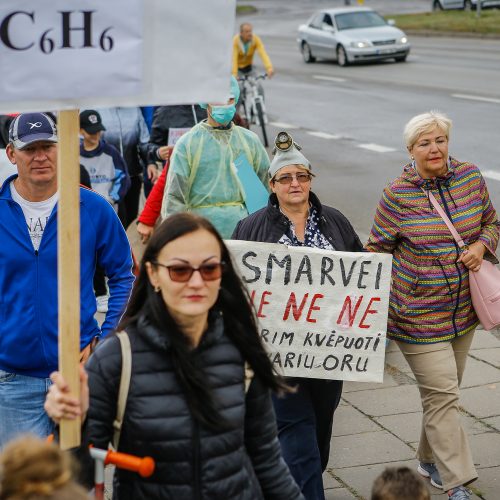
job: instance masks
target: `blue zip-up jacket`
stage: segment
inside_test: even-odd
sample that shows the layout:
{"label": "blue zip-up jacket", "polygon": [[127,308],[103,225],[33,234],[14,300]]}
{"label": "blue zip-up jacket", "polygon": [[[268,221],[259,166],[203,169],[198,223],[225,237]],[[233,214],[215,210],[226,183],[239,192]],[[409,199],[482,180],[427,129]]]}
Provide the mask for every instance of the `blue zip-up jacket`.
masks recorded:
{"label": "blue zip-up jacket", "polygon": [[[0,190],[0,370],[36,377],[46,377],[58,367],[58,295],[57,272],[57,203],[49,218],[38,251],[34,250],[21,207],[12,199],[10,185],[17,175],[8,178]],[[115,328],[127,302],[133,281],[131,250],[124,229],[110,204],[99,195],[81,186],[80,190],[81,244],[80,272],[81,276],[81,349],[87,346],[95,336],[105,336]],[[100,330],[95,317],[96,303],[93,287],[93,279],[96,263],[103,267],[108,280],[110,294],[108,312]]]}

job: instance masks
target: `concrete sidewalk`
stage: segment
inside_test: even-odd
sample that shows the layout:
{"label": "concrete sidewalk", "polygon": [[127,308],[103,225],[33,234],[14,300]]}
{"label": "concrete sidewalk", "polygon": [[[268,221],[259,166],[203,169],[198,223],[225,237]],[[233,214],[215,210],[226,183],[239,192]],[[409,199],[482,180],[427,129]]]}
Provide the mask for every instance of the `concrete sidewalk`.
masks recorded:
{"label": "concrete sidewalk", "polygon": [[[347,382],[344,387],[343,398],[335,416],[329,465],[324,477],[327,500],[369,500],[373,480],[388,466],[406,465],[414,469],[417,465],[415,454],[421,423],[421,409],[419,393],[412,373],[394,342],[390,342],[387,351],[384,384],[370,384]],[[460,402],[464,424],[469,437],[479,479],[470,486],[474,493],[473,499],[500,500],[500,332],[492,333],[478,330],[474,338],[462,384]],[[447,499],[442,491],[428,485],[433,497]]]}

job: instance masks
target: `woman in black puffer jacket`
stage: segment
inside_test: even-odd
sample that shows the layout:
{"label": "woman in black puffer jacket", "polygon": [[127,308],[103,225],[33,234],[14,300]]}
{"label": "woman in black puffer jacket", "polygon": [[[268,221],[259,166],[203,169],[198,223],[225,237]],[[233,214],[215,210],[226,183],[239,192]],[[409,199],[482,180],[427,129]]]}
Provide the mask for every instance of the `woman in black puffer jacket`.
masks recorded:
{"label": "woman in black puffer jacket", "polygon": [[[126,329],[131,342],[132,356],[132,376],[118,450],[122,452],[155,458],[156,470],[150,478],[141,478],[135,473],[119,470],[115,473],[114,498],[139,500],[170,499],[281,499],[286,500],[303,499],[281,456],[270,395],[272,391],[282,392],[288,388],[274,373],[270,362],[260,342],[249,301],[233,267],[227,248],[211,224],[200,217],[188,214],[178,214],[167,219],[153,235],[144,253],[139,276],[119,329]],[[90,400],[76,401],[67,395],[65,384],[58,373],[53,374],[54,385],[47,396],[46,409],[56,421],[62,416],[86,415],[84,434],[86,442],[105,449],[112,438],[122,363],[119,339],[114,335],[100,344],[87,365]],[[245,362],[249,363],[254,372],[249,388],[245,391]]]}

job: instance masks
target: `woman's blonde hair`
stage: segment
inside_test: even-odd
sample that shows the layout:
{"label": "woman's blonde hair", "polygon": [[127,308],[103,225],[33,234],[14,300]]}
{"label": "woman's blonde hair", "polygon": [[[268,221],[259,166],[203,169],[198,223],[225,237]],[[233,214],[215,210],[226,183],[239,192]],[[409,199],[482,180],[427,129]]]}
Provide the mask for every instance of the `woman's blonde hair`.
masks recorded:
{"label": "woman's blonde hair", "polygon": [[67,452],[63,452],[55,445],[46,442],[34,437],[28,436],[13,441],[6,446],[0,458],[0,500],[84,500],[88,499],[86,492],[72,480],[73,466],[71,458]]}
{"label": "woman's blonde hair", "polygon": [[404,129],[404,138],[407,148],[411,148],[422,134],[428,133],[437,127],[443,130],[448,140],[452,123],[452,121],[444,114],[438,111],[430,111],[425,113],[414,116],[406,125]]}

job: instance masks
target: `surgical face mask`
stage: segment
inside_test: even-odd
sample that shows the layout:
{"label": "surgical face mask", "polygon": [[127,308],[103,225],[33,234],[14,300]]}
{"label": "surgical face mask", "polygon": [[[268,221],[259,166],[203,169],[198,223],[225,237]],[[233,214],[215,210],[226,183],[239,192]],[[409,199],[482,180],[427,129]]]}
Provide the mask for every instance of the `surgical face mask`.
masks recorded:
{"label": "surgical face mask", "polygon": [[236,112],[236,108],[234,104],[219,106],[212,106],[210,112],[212,119],[219,123],[223,125],[227,125],[233,118]]}

